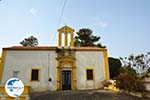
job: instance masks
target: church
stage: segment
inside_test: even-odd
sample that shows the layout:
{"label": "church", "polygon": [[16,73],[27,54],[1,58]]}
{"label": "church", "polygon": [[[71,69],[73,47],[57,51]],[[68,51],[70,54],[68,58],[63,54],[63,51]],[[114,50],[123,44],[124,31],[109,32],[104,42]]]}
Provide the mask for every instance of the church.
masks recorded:
{"label": "church", "polygon": [[93,47],[75,47],[74,44],[74,29],[73,29],[68,26],[65,26],[59,29],[58,30],[58,46],[38,46],[30,47],[20,46],[4,47],[2,50],[2,55],[0,61],[0,86],[4,86],[7,80],[11,78],[18,78],[22,80],[25,86],[29,86],[32,92],[33,91],[47,91],[68,90],[78,90],[97,89],[99,88],[102,81],[105,80],[109,80],[109,69],[108,62],[107,49],[103,48]]}

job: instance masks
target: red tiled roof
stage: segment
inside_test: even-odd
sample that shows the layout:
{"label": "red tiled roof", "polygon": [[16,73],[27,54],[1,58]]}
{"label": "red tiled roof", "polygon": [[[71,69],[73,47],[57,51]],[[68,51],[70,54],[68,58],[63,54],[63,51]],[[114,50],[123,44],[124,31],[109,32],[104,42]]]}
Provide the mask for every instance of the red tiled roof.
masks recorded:
{"label": "red tiled roof", "polygon": [[76,47],[76,50],[82,50],[80,51],[84,50],[82,51],[86,50],[84,51],[89,50],[90,52],[90,50],[94,51],[94,50],[98,51],[97,50],[99,51],[108,50],[104,48],[94,47]]}
{"label": "red tiled roof", "polygon": [[14,46],[10,47],[2,48],[5,50],[54,50],[58,47],[54,46],[32,46],[34,47],[30,46]]}
{"label": "red tiled roof", "polygon": [[[28,47],[22,46],[14,46],[10,47],[2,48],[5,50],[55,50],[59,47],[55,46],[36,46],[32,47],[26,46]],[[75,47],[74,46],[75,50],[80,51],[103,51],[108,50],[104,48],[94,47]]]}

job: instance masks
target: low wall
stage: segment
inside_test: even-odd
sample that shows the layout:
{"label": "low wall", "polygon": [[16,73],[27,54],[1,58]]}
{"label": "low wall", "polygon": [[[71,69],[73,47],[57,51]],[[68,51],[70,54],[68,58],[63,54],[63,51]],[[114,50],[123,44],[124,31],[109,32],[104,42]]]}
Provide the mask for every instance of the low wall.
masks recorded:
{"label": "low wall", "polygon": [[146,88],[150,93],[150,77],[146,78],[145,79]]}
{"label": "low wall", "polygon": [[22,95],[20,97],[16,97],[16,98],[8,96],[5,90],[5,86],[0,86],[0,100],[30,100],[29,94],[30,92],[30,86],[26,86],[24,87],[24,91]]}

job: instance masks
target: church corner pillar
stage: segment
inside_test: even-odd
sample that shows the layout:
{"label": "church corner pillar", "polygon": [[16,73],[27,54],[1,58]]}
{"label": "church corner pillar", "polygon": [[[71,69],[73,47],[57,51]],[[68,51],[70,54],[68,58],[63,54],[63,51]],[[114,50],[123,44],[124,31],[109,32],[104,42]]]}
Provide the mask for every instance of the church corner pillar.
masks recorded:
{"label": "church corner pillar", "polygon": [[2,51],[2,57],[0,63],[0,83],[2,80],[3,72],[5,59],[6,55],[6,50],[4,48]]}
{"label": "church corner pillar", "polygon": [[105,66],[104,64],[105,70],[105,74],[106,80],[109,80],[110,78],[109,68],[108,59],[107,50],[105,50],[103,51],[104,57],[104,62]]}

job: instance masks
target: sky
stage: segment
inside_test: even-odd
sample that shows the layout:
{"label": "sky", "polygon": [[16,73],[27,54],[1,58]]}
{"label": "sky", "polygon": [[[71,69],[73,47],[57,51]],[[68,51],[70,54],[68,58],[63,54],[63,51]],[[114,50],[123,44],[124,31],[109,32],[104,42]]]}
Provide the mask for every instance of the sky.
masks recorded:
{"label": "sky", "polygon": [[143,53],[145,54],[150,51],[150,0],[66,0],[66,3],[61,21],[60,22],[59,27],[57,27],[58,21],[60,17],[63,6],[65,0],[0,0],[0,54],[3,47],[18,46],[23,39],[28,37],[32,35],[38,38],[39,46],[52,46],[57,45],[57,29],[66,25],[67,25],[75,29],[75,33],[82,28],[89,28],[93,30],[93,34],[96,35],[101,36],[100,42],[107,47],[108,51],[108,56],[115,57],[126,57],[131,54],[135,54],[135,55]]}

